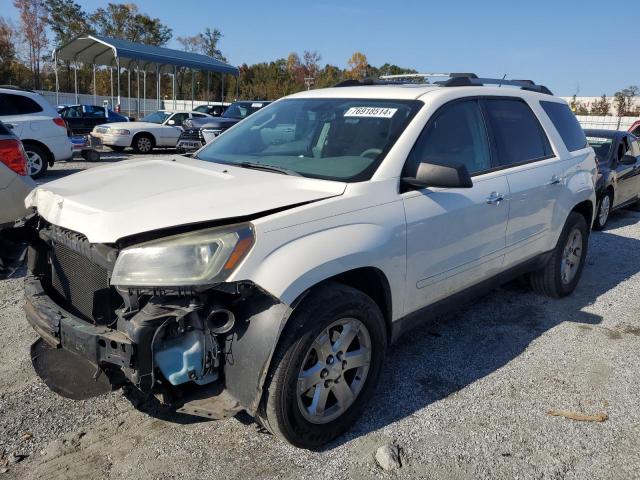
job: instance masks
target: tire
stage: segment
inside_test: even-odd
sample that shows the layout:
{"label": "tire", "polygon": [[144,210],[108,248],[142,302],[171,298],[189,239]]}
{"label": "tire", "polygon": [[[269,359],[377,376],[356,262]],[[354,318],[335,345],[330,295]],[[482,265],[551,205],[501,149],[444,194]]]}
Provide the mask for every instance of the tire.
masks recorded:
{"label": "tire", "polygon": [[126,147],[120,146],[110,146],[109,148],[114,151],[117,152],[122,152],[124,151]]}
{"label": "tire", "polygon": [[607,191],[599,201],[596,216],[593,225],[593,230],[603,230],[605,227],[609,217],[613,200],[613,196],[611,192]]}
{"label": "tire", "polygon": [[[530,274],[530,282],[534,291],[539,294],[555,298],[560,298],[571,294],[576,287],[580,279],[587,253],[589,229],[584,217],[580,213],[570,212],[557,244],[545,266],[540,270]],[[567,263],[574,266],[568,268]],[[580,251],[576,252],[579,247]]]}
{"label": "tire", "polygon": [[24,145],[28,160],[27,165],[28,174],[34,179],[39,178],[45,174],[48,169],[48,153],[42,148],[33,144],[28,143]]}
{"label": "tire", "polygon": [[148,134],[139,134],[133,139],[132,146],[135,152],[139,154],[146,154],[151,153],[154,147],[154,141],[152,136]]}
{"label": "tire", "polygon": [[[387,343],[385,323],[379,308],[372,299],[360,291],[340,284],[330,283],[318,288],[306,297],[295,310],[282,337],[272,361],[269,375],[265,383],[264,394],[257,416],[260,423],[273,434],[297,447],[306,448],[316,448],[337,437],[349,428],[362,413],[378,382],[385,356]],[[348,350],[343,352],[338,346],[344,332],[352,332],[353,340],[347,342]],[[324,409],[321,414],[312,411],[314,399],[323,398],[318,404],[324,403]],[[310,388],[305,392],[299,379],[308,376]],[[359,359],[362,366],[349,368],[349,360]],[[323,359],[321,351],[329,355]],[[338,399],[338,395],[344,399],[344,403]]]}
{"label": "tire", "polygon": [[100,161],[100,155],[98,151],[91,149],[87,150],[83,150],[81,153],[82,158],[86,161],[89,162],[96,162]]}

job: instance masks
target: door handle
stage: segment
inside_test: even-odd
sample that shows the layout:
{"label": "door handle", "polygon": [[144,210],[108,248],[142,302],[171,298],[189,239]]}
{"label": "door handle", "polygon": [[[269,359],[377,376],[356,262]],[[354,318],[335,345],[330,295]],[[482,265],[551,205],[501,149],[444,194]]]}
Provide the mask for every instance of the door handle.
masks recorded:
{"label": "door handle", "polygon": [[553,175],[548,185],[557,185],[562,183],[562,177],[561,177],[557,175]]}
{"label": "door handle", "polygon": [[504,194],[496,192],[492,192],[486,199],[486,203],[490,205],[499,205],[501,201],[503,201],[505,197]]}

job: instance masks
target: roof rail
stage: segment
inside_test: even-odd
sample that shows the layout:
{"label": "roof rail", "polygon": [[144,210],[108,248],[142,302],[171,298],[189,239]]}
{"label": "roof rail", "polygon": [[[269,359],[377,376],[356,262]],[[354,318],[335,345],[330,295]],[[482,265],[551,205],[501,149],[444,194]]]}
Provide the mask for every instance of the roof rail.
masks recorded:
{"label": "roof rail", "polygon": [[20,91],[28,92],[33,93],[37,93],[33,90],[16,86],[12,85],[0,85],[0,88],[5,89]]}
{"label": "roof rail", "polygon": [[[409,83],[416,84],[437,85],[447,87],[476,86],[492,85],[505,86],[513,86],[518,87],[524,90],[532,91],[549,95],[554,95],[546,86],[540,85],[531,80],[512,80],[488,78],[480,78],[474,73],[411,73],[409,74],[387,75],[376,78],[366,78],[362,80],[349,79],[336,84],[335,87],[363,86],[368,85],[400,85]],[[431,81],[430,78],[445,78],[446,80]],[[402,80],[412,80],[409,82]]]}
{"label": "roof rail", "polygon": [[482,86],[486,85],[511,86],[519,87],[523,90],[532,91],[549,95],[554,95],[546,86],[536,84],[531,80],[508,80],[504,79],[461,77],[452,77],[447,81],[442,83],[443,86],[448,87],[471,86]]}

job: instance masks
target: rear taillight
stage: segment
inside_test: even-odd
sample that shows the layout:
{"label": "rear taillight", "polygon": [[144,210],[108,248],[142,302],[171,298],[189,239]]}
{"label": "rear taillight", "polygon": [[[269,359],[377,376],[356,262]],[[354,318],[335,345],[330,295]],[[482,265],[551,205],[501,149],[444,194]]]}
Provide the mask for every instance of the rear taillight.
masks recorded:
{"label": "rear taillight", "polygon": [[25,152],[21,142],[18,140],[8,139],[10,140],[0,140],[0,162],[18,174],[23,176],[27,176],[27,160]]}
{"label": "rear taillight", "polygon": [[55,117],[54,119],[53,117],[53,122],[57,125],[61,127],[66,129],[67,127],[65,120],[59,117]]}

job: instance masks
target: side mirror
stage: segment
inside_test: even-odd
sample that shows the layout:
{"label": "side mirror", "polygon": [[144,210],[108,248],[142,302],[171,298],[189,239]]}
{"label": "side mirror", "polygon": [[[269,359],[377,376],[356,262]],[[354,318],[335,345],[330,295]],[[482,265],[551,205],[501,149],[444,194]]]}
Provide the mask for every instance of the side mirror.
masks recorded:
{"label": "side mirror", "polygon": [[631,155],[624,155],[620,161],[621,164],[624,165],[632,165],[636,164],[637,160],[636,157],[635,157]]}
{"label": "side mirror", "polygon": [[435,187],[448,188],[473,188],[473,183],[471,177],[465,165],[451,165],[447,166],[434,164],[426,162],[421,162],[418,167],[415,177],[405,177],[402,179],[404,183],[417,188]]}
{"label": "side mirror", "polygon": [[167,124],[172,126],[175,125],[176,121],[175,123],[175,120],[172,119],[168,121]]}

